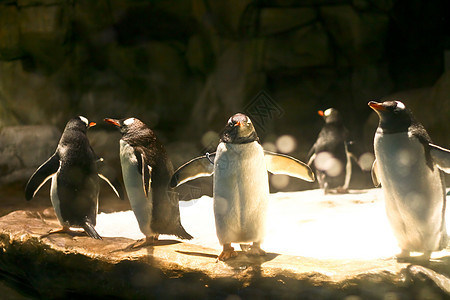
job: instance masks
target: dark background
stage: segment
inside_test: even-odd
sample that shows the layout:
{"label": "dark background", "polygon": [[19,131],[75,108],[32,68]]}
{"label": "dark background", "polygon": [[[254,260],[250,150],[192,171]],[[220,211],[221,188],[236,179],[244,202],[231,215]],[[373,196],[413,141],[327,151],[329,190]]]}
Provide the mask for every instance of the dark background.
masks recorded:
{"label": "dark background", "polygon": [[[248,112],[251,118],[264,121],[264,125],[256,126],[262,142],[275,143],[279,136],[289,134],[296,140],[296,148],[290,154],[304,161],[323,123],[316,110],[334,107],[341,112],[350,131],[356,156],[372,151],[372,141],[377,119],[366,103],[371,100],[394,99],[404,101],[428,130],[435,143],[449,148],[450,76],[447,70],[450,59],[449,1],[389,0],[306,0],[300,1],[238,0],[234,1],[196,0],[163,1],[76,0],[2,0],[0,6],[0,124],[3,129],[17,125],[51,125],[62,131],[68,119],[76,115],[83,115],[99,124],[90,132],[91,142],[98,154],[118,163],[118,133],[101,121],[106,117],[138,117],[155,130],[166,146],[176,167],[191,158],[214,148],[218,133],[231,115],[237,112]],[[11,159],[3,159],[1,176],[12,173]],[[37,159],[22,181],[43,161],[46,157]],[[261,93],[271,101],[269,106],[261,104]]]}

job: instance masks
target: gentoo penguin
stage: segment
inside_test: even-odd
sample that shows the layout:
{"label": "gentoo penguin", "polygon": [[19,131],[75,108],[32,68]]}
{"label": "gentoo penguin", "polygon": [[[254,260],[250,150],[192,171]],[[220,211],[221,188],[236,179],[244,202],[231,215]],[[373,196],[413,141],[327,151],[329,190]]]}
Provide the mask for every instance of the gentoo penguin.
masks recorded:
{"label": "gentoo penguin", "polygon": [[224,249],[217,259],[226,260],[237,255],[230,243],[252,243],[247,252],[251,255],[264,255],[265,253],[260,246],[263,241],[265,233],[266,213],[268,204],[269,192],[268,171],[277,174],[285,174],[293,176],[309,181],[314,181],[314,175],[307,165],[289,156],[264,151],[259,142],[257,134],[251,121],[245,114],[237,113],[230,118],[220,137],[220,141],[215,154],[209,154],[194,159],[180,167],[175,173],[171,181],[171,186],[175,187],[185,182],[199,177],[213,175],[213,191],[216,231],[219,241]]}
{"label": "gentoo penguin", "polygon": [[90,122],[83,116],[78,116],[68,121],[55,152],[50,158],[39,167],[31,177],[26,185],[25,194],[27,200],[33,198],[40,188],[44,185],[47,180],[52,179],[50,195],[51,201],[57,217],[63,228],[60,230],[50,232],[49,234],[61,232],[71,233],[70,227],[82,227],[90,237],[97,239],[102,239],[95,229],[98,210],[99,182],[99,177],[105,180],[112,188],[119,198],[121,190],[114,187],[108,179],[98,172],[98,164],[103,161],[96,156],[92,148],[86,135],[87,129],[97,124]]}
{"label": "gentoo penguin", "polygon": [[187,233],[181,224],[180,218],[178,194],[169,189],[169,182],[173,173],[173,166],[168,157],[165,149],[152,130],[137,118],[128,118],[119,120],[107,118],[105,122],[117,126],[122,134],[120,142],[120,158],[124,183],[132,209],[135,215],[142,233],[146,236],[145,240],[136,242],[131,248],[135,248],[153,244],[158,240],[159,234],[174,235],[183,239],[192,239],[191,235]]}
{"label": "gentoo penguin", "polygon": [[321,130],[315,143],[309,152],[308,156],[309,158],[308,165],[314,169],[321,189],[323,189],[325,194],[331,191],[342,193],[347,192],[351,177],[352,169],[350,154],[347,148],[348,131],[344,124],[340,113],[335,108],[330,108],[324,111],[318,111],[318,114],[324,118],[325,123]]}
{"label": "gentoo penguin", "polygon": [[402,251],[396,258],[401,259],[410,259],[410,252],[419,252],[424,254],[418,259],[428,261],[432,251],[439,251],[447,246],[447,237],[445,221],[445,186],[443,174],[440,169],[449,174],[450,168],[450,151],[432,144],[431,139],[422,125],[417,121],[401,101],[388,101],[381,103],[372,101],[367,104],[379,115],[379,124],[374,139],[375,160],[372,171],[372,175],[376,186],[381,185],[384,193],[386,210],[388,219]]}

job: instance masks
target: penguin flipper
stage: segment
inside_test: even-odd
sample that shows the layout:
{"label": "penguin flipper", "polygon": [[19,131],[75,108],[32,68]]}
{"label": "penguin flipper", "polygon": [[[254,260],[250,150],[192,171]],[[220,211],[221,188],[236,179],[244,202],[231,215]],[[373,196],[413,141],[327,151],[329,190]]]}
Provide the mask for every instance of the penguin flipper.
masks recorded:
{"label": "penguin flipper", "polygon": [[124,200],[124,196],[123,189],[122,189],[120,184],[115,184],[117,185],[117,189],[115,186],[107,177],[102,174],[98,173],[98,176],[106,182],[110,186],[117,196],[119,198],[122,200]]}
{"label": "penguin flipper", "polygon": [[60,166],[59,155],[55,152],[51,157],[38,168],[30,178],[26,185],[25,192],[25,197],[28,201],[32,199],[39,190],[58,170]]}
{"label": "penguin flipper", "polygon": [[[123,189],[121,184],[116,176],[111,176],[113,180],[109,180],[108,176],[110,176],[110,174],[109,173],[113,173],[112,172],[107,172],[112,168],[108,168],[105,163],[103,158],[98,158],[96,162],[98,173],[97,175],[109,185],[115,193],[121,200],[125,200]],[[108,173],[108,174],[109,175],[105,175],[104,173]]]}
{"label": "penguin flipper", "polygon": [[209,154],[195,158],[178,168],[172,176],[170,183],[170,187],[174,188],[184,183],[195,179],[200,177],[204,177],[211,176],[214,172],[214,163],[215,153],[211,153],[213,154]]}
{"label": "penguin flipper", "polygon": [[273,174],[282,174],[291,176],[296,177],[309,182],[314,182],[315,179],[314,174],[308,165],[290,156],[272,152],[268,151],[264,151],[267,170]]}
{"label": "penguin flipper", "polygon": [[144,155],[141,150],[135,149],[135,156],[137,160],[138,164],[138,170],[142,177],[142,183],[144,192],[146,197],[147,197],[150,189],[151,177],[152,168],[147,164],[146,164]]}
{"label": "penguin flipper", "polygon": [[136,152],[136,156],[138,160],[138,165],[142,178],[143,188],[146,196],[147,198],[150,188],[151,176],[152,168],[148,165],[145,163],[145,159],[143,154],[138,152],[137,154]]}
{"label": "penguin flipper", "polygon": [[88,236],[89,236],[95,239],[102,240],[102,238],[97,232],[95,229],[94,225],[88,220],[86,220],[82,226],[83,230],[84,229]]}
{"label": "penguin flipper", "polygon": [[450,173],[450,150],[444,148],[430,143],[429,145],[430,147],[430,154],[434,162],[435,162],[439,169],[443,171],[448,174]]}
{"label": "penguin flipper", "polygon": [[310,157],[308,163],[306,164],[310,167],[311,167],[316,157],[316,155],[314,152]]}
{"label": "penguin flipper", "polygon": [[375,187],[379,187],[381,183],[378,174],[378,167],[377,160],[375,159],[372,166],[371,173],[372,180]]}

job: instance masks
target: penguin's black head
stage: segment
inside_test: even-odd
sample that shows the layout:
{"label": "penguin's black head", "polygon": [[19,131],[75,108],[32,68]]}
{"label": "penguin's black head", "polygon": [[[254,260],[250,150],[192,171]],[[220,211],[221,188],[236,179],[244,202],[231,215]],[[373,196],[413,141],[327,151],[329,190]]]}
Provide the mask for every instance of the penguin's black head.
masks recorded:
{"label": "penguin's black head", "polygon": [[66,125],[65,130],[77,130],[86,133],[88,128],[95,126],[97,124],[94,122],[89,122],[88,119],[82,116],[78,116],[69,120],[67,124]]}
{"label": "penguin's black head", "polygon": [[327,123],[337,123],[342,122],[342,118],[338,110],[337,110],[333,108],[330,108],[324,111],[320,110],[319,109],[318,114],[324,118],[326,124]]}
{"label": "penguin's black head", "polygon": [[246,115],[241,113],[237,113],[229,119],[227,124],[223,130],[220,136],[222,142],[228,143],[241,144],[253,142],[258,140],[258,137],[254,127],[250,119]]}
{"label": "penguin's black head", "polygon": [[402,102],[398,101],[387,101],[380,103],[371,100],[368,104],[378,115],[380,120],[379,123],[379,127],[386,133],[390,133],[407,132],[409,127],[411,126],[414,120],[412,114],[405,106]]}

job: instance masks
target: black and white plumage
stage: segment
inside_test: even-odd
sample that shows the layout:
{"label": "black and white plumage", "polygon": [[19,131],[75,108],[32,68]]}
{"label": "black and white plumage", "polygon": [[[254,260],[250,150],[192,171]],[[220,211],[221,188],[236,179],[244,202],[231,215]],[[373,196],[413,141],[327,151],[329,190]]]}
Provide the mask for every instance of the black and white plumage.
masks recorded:
{"label": "black and white plumage", "polygon": [[96,239],[101,239],[100,235],[95,231],[96,218],[98,211],[99,177],[103,179],[112,187],[116,194],[120,197],[120,186],[116,189],[107,178],[98,172],[98,164],[103,161],[97,157],[91,147],[88,139],[86,135],[87,129],[95,125],[92,121],[91,123],[84,117],[80,116],[69,120],[62,135],[56,150],[54,154],[44,163],[39,167],[31,177],[26,185],[25,194],[27,200],[33,198],[40,188],[44,185],[47,180],[52,179],[50,195],[51,201],[58,219],[64,229],[54,232],[69,232],[71,227],[80,227],[84,229],[88,235]]}
{"label": "black and white plumage", "polygon": [[372,171],[375,185],[381,184],[384,193],[387,216],[402,251],[398,258],[409,258],[412,251],[424,253],[421,259],[429,260],[431,252],[440,250],[447,246],[447,237],[445,221],[445,210],[446,198],[444,178],[441,170],[448,173],[450,168],[450,151],[432,144],[430,137],[423,126],[417,121],[401,101],[388,101],[381,103],[370,101],[369,106],[379,115],[380,121],[374,140],[375,160]]}
{"label": "black and white plumage", "polygon": [[223,252],[218,256],[219,260],[225,260],[237,255],[230,243],[253,243],[247,252],[254,255],[264,255],[265,253],[260,246],[264,239],[269,192],[268,171],[277,174],[285,174],[293,176],[309,181],[314,181],[314,175],[307,165],[289,156],[264,151],[258,141],[258,137],[251,121],[246,115],[238,113],[230,118],[220,137],[220,142],[215,153],[196,158],[180,167],[172,177],[171,186],[175,187],[185,182],[199,177],[213,175],[213,191],[216,231],[219,241],[223,246]]}
{"label": "black and white plumage", "polygon": [[174,235],[183,239],[192,239],[191,235],[186,232],[181,223],[180,219],[178,194],[169,189],[169,182],[173,173],[173,167],[168,157],[165,149],[152,130],[137,118],[118,119],[105,119],[106,122],[117,126],[122,134],[120,142],[120,158],[124,182],[130,203],[139,225],[140,230],[146,237],[145,241],[133,247],[154,243],[160,234]]}
{"label": "black and white plumage", "polygon": [[317,112],[324,118],[325,123],[320,131],[316,141],[309,152],[308,157],[308,165],[314,169],[318,181],[321,189],[326,193],[330,192],[331,190],[342,193],[347,191],[350,182],[352,171],[351,156],[347,148],[348,136],[348,131],[344,124],[340,113],[335,108],[330,108],[326,110]]}

